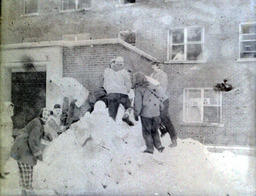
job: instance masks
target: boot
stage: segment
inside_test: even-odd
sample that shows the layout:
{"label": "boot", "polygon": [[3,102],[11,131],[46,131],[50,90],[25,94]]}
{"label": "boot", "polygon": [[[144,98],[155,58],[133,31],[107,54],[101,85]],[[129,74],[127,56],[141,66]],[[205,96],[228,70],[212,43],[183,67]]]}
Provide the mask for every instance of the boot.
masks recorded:
{"label": "boot", "polygon": [[164,152],[162,151],[166,148],[162,146],[158,148],[159,153],[160,152]]}
{"label": "boot", "polygon": [[5,177],[3,173],[0,173],[0,179],[5,179]]}
{"label": "boot", "polygon": [[146,153],[153,154],[153,151],[151,151],[147,149],[142,152]]}
{"label": "boot", "polygon": [[168,146],[170,147],[173,148],[171,147],[176,147],[177,145],[177,139],[171,139],[172,143]]}
{"label": "boot", "polygon": [[130,122],[129,116],[125,117],[124,117],[121,119],[125,122],[130,126],[134,126],[134,124],[131,120]]}

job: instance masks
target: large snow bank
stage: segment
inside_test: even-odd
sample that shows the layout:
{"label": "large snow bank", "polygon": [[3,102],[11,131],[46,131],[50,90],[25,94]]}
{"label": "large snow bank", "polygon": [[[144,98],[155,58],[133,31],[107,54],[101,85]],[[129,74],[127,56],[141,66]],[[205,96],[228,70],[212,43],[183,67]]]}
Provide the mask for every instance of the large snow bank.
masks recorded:
{"label": "large snow bank", "polygon": [[182,140],[178,140],[178,146],[174,148],[167,147],[170,142],[168,134],[162,139],[162,143],[166,148],[163,153],[155,151],[153,155],[142,153],[145,147],[141,132],[141,127],[140,122],[136,123],[134,127],[129,127],[121,120],[122,112],[120,108],[116,122],[109,118],[107,111],[103,103],[98,102],[92,114],[87,114],[69,130],[58,137],[46,148],[44,155],[44,161],[39,163],[35,168],[34,179],[34,188],[42,191],[46,190],[56,195],[69,195],[97,193],[97,195],[229,195],[255,195],[255,157],[251,157],[240,155],[236,155],[229,152],[219,153],[211,153],[207,151],[206,147],[198,142],[191,139]]}

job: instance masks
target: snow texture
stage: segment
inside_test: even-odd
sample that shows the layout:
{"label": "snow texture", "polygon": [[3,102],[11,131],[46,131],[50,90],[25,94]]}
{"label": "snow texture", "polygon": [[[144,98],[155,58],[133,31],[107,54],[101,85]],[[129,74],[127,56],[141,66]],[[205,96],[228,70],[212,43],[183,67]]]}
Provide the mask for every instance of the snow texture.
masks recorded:
{"label": "snow texture", "polygon": [[[123,110],[122,106],[119,110],[116,122],[109,118],[107,110],[103,102],[96,102],[95,111],[91,114],[87,113],[80,121],[72,125],[70,129],[54,140],[44,151],[44,160],[36,165],[34,172],[34,188],[37,193],[43,195],[89,195],[93,194],[100,195],[213,195],[255,195],[255,157],[241,155],[237,155],[227,151],[220,153],[212,153],[208,151],[205,146],[198,142],[191,139],[182,140],[178,139],[178,146],[174,148],[168,148],[170,141],[168,134],[162,139],[162,143],[166,147],[163,153],[155,151],[153,155],[143,153],[145,146],[142,136],[140,122],[137,122],[134,127],[130,127],[121,121]],[[2,190],[3,195],[10,193],[19,193],[18,182],[18,175],[17,166],[14,160],[9,160],[8,168],[11,173],[6,180],[1,180]]]}

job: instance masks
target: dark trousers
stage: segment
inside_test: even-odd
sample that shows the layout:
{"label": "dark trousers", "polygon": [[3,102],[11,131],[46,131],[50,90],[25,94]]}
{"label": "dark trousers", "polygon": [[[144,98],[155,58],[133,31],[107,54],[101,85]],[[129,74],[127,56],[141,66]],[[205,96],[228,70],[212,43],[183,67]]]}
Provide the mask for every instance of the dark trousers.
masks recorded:
{"label": "dark trousers", "polygon": [[115,121],[118,110],[119,106],[121,104],[124,106],[125,110],[126,110],[131,107],[131,103],[129,99],[128,95],[117,93],[111,93],[107,95],[108,99],[108,108],[109,116],[113,118]]}
{"label": "dark trousers", "polygon": [[159,149],[161,147],[162,147],[159,135],[158,130],[160,123],[160,118],[158,117],[149,118],[143,117],[141,115],[142,131],[143,137],[145,141],[146,145],[148,151],[153,152],[154,150],[154,145],[156,149]]}
{"label": "dark trousers", "polygon": [[161,133],[164,134],[167,132],[169,133],[171,139],[173,140],[177,139],[177,137],[176,132],[172,123],[170,119],[169,112],[169,99],[168,99],[163,102],[164,107],[162,111],[160,112],[160,116],[162,124],[164,125],[166,129],[165,130],[164,132],[162,129]]}

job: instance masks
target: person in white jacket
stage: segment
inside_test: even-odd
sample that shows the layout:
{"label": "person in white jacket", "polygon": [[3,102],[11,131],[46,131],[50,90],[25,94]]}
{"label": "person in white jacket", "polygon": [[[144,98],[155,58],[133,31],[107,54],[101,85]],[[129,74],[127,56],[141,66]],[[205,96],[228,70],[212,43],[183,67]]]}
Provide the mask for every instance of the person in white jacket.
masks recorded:
{"label": "person in white jacket", "polygon": [[162,134],[162,136],[166,133],[168,132],[170,136],[172,142],[169,147],[173,147],[177,146],[177,137],[176,132],[172,123],[170,119],[169,112],[169,97],[167,92],[168,84],[168,75],[160,68],[160,64],[156,62],[155,61],[152,65],[153,72],[150,76],[154,79],[158,81],[163,92],[166,96],[163,96],[163,108],[161,111],[160,117],[161,119],[161,126],[160,130]]}
{"label": "person in white jacket", "polygon": [[[107,93],[109,115],[111,116],[115,121],[118,110],[120,103],[124,106],[125,110],[129,109],[131,107],[131,103],[128,95],[131,89],[132,84],[131,80],[131,76],[129,72],[125,69],[124,68],[124,61],[123,57],[120,56],[115,59],[114,58],[111,62],[110,68],[106,68],[104,72],[104,82],[103,86]],[[134,125],[132,121],[130,121],[129,116],[126,112],[122,119],[125,122],[129,125],[132,126]]]}

